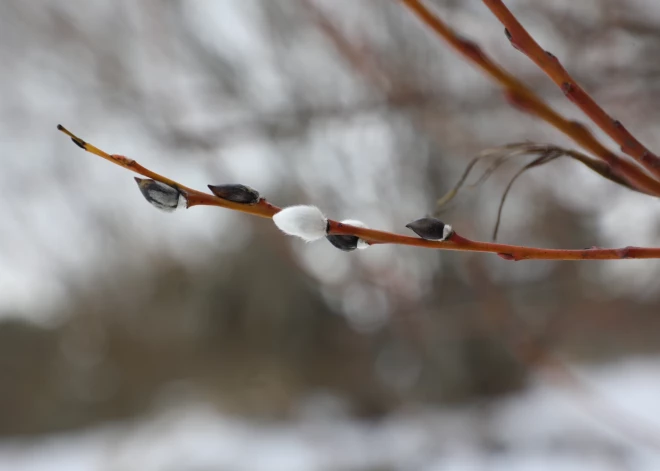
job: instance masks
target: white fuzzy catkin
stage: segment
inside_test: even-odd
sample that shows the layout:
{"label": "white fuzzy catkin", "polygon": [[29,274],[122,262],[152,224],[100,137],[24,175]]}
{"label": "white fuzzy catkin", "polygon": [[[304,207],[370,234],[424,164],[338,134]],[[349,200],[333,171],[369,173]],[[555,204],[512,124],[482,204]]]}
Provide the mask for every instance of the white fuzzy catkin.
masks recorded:
{"label": "white fuzzy catkin", "polygon": [[[344,224],[362,228],[369,228],[366,224],[361,221],[357,220],[348,219],[346,220],[340,221]],[[371,246],[367,242],[360,238],[358,238],[357,247],[357,249],[365,249]]]}
{"label": "white fuzzy catkin", "polygon": [[440,240],[447,240],[453,233],[454,232],[452,226],[446,223],[443,229],[443,238]]}
{"label": "white fuzzy catkin", "polygon": [[309,242],[320,239],[326,236],[327,230],[327,219],[317,206],[298,205],[284,208],[273,216],[273,220],[277,227],[285,233],[289,235],[297,236]]}

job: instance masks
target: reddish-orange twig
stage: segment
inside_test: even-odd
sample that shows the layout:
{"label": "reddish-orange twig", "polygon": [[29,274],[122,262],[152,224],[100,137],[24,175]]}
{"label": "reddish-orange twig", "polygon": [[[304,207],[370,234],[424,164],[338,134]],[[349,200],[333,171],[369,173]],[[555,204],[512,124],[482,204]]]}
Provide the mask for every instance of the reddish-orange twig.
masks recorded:
{"label": "reddish-orange twig", "polygon": [[503,88],[508,99],[515,106],[544,120],[571,138],[578,144],[609,164],[613,172],[623,178],[642,191],[660,197],[660,183],[636,165],[619,157],[600,143],[586,127],[579,122],[568,120],[555,111],[539,98],[535,93],[516,78],[500,67],[493,61],[474,43],[459,36],[437,17],[426,8],[419,0],[399,0],[412,11],[426,24],[458,52],[479,67]]}
{"label": "reddish-orange twig", "polygon": [[[454,233],[447,241],[434,241],[382,231],[357,227],[328,219],[328,235],[354,235],[372,244],[395,244],[458,251],[494,253],[506,260],[592,260],[660,258],[660,248],[627,247],[618,249],[589,248],[578,250],[549,249],[484,242],[471,240]],[[173,180],[158,174],[140,165],[134,160],[121,155],[109,154],[86,142],[72,133],[62,126],[58,125],[59,130],[69,136],[76,145],[89,152],[131,171],[176,188],[185,194],[188,207],[201,205],[222,207],[270,219],[281,210],[263,198],[256,204],[252,205],[237,203],[187,187]]]}
{"label": "reddish-orange twig", "polygon": [[89,152],[105,159],[113,163],[136,173],[179,189],[185,193],[188,201],[188,207],[199,205],[213,206],[217,206],[235,210],[266,218],[270,218],[280,210],[280,209],[263,200],[254,205],[245,205],[226,200],[185,186],[175,181],[160,175],[142,166],[132,159],[116,154],[109,154],[88,143],[76,136],[61,125],[57,125],[57,129],[69,136],[76,145]]}
{"label": "reddish-orange twig", "polygon": [[556,56],[549,52],[542,49],[501,0],[483,0],[483,2],[493,13],[506,28],[507,36],[513,46],[523,53],[548,75],[555,84],[560,87],[566,97],[579,107],[595,124],[616,142],[624,153],[631,156],[657,177],[660,178],[660,158],[645,147],[617,120],[608,115],[579,84],[574,80],[561,64]]}

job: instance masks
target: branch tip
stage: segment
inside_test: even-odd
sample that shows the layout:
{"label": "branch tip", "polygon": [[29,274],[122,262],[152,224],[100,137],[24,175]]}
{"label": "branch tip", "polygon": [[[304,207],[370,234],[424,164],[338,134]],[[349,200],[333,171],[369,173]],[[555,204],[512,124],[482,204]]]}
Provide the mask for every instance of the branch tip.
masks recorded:
{"label": "branch tip", "polygon": [[79,138],[69,131],[63,126],[61,124],[57,124],[57,129],[65,134],[71,138],[72,142],[82,149],[84,150],[88,150],[87,145],[85,141]]}

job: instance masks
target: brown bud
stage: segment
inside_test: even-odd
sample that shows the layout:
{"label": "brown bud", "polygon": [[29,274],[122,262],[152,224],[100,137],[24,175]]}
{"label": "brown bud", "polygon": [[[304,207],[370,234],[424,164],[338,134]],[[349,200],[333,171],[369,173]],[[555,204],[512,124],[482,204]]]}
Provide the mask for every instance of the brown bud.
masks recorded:
{"label": "brown bud", "polygon": [[414,221],[404,226],[410,229],[422,238],[429,240],[436,240],[440,241],[449,239],[453,233],[453,230],[451,226],[437,219],[429,217],[425,217]]}
{"label": "brown bud", "polygon": [[251,205],[256,204],[260,199],[259,193],[255,190],[247,186],[240,184],[225,184],[221,185],[208,185],[209,189],[218,197],[232,202]]}

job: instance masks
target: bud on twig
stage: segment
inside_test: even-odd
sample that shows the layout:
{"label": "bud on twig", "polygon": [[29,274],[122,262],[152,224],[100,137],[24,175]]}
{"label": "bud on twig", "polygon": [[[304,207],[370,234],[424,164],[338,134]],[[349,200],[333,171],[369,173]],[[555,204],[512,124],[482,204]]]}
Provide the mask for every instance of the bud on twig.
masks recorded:
{"label": "bud on twig", "polygon": [[208,185],[209,189],[218,197],[236,203],[254,205],[261,199],[259,193],[255,190],[247,186],[240,184],[225,184],[221,185]]}
{"label": "bud on twig", "polygon": [[181,191],[176,188],[158,181],[150,179],[143,179],[134,177],[142,194],[148,202],[157,208],[166,212],[172,212],[177,209],[187,207],[187,200]]}
{"label": "bud on twig", "polygon": [[297,236],[309,242],[323,238],[327,233],[327,219],[316,206],[297,205],[284,208],[273,216],[273,220],[277,227],[285,233],[289,235]]}
{"label": "bud on twig", "polygon": [[414,221],[404,226],[410,229],[422,238],[429,240],[436,240],[441,241],[449,239],[454,232],[451,226],[435,218],[426,217]]}
{"label": "bud on twig", "polygon": [[[344,251],[352,251],[356,249],[364,249],[369,247],[370,244],[356,236],[350,235],[327,235],[326,237],[331,244],[337,248]],[[367,228],[366,224],[357,220],[344,220],[340,223],[363,228]]]}

